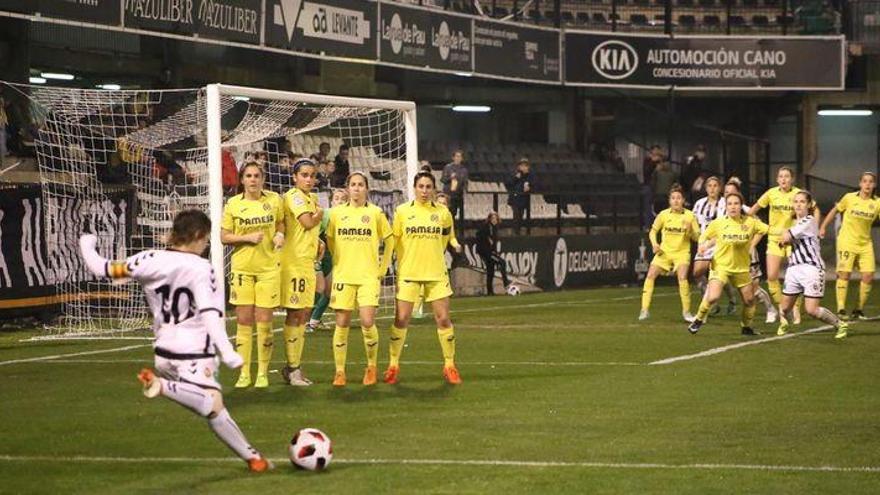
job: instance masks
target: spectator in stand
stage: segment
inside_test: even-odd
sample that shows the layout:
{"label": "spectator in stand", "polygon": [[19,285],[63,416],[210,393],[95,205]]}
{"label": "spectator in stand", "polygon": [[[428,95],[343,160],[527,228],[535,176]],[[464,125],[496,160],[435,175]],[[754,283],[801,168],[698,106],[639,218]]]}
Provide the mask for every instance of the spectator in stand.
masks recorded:
{"label": "spectator in stand", "polygon": [[468,170],[464,163],[463,150],[456,150],[452,156],[452,161],[445,166],[441,178],[441,182],[443,186],[443,192],[449,196],[449,209],[453,219],[457,219],[462,211],[463,203],[463,196],[467,189],[468,181]]}
{"label": "spectator in stand", "polygon": [[328,191],[332,190],[331,185],[331,179],[332,175],[335,170],[335,162],[327,159],[326,161],[318,163],[318,169],[316,177],[316,184],[315,186],[318,191]]}
{"label": "spectator in stand", "polygon": [[702,196],[704,183],[707,175],[704,171],[705,167],[706,150],[704,145],[699,144],[692,155],[687,157],[682,170],[681,179],[681,183],[687,194],[686,198],[688,204],[693,204]]}
{"label": "spectator in stand", "polygon": [[[659,145],[652,145],[649,150],[643,161],[642,176],[642,199],[643,221],[643,227],[649,226],[653,223],[654,215],[654,210],[652,188],[651,182],[653,174],[659,163],[663,161],[664,156],[662,150]],[[660,196],[664,202],[666,199],[667,191]]]}
{"label": "spectator in stand", "polygon": [[622,174],[626,173],[626,167],[624,162],[617,149],[612,145],[610,148],[608,156],[608,163],[610,167],[613,172]]}
{"label": "spectator in stand", "polygon": [[530,205],[530,197],[532,185],[532,177],[530,171],[530,163],[528,158],[523,157],[518,161],[515,172],[508,179],[505,183],[507,190],[509,194],[507,202],[512,209],[513,213],[514,228],[517,234],[520,234],[524,216],[529,209]]}
{"label": "spectator in stand", "polygon": [[231,196],[237,193],[238,182],[238,171],[234,157],[235,149],[234,147],[222,147],[221,151],[222,171],[222,183],[225,196]]}
{"label": "spectator in stand", "polygon": [[494,278],[496,266],[501,273],[503,285],[506,289],[510,284],[506,267],[506,262],[496,250],[498,243],[498,232],[499,216],[495,211],[489,213],[485,222],[478,230],[476,234],[476,251],[483,261],[486,267],[486,281],[487,295],[494,295]]}
{"label": "spectator in stand", "polygon": [[434,173],[431,165],[429,161],[425,160],[421,160],[419,163],[420,167],[420,172]]}
{"label": "spectator in stand", "polygon": [[330,143],[326,142],[319,143],[319,151],[311,155],[310,158],[316,163],[320,163],[330,159],[330,155],[331,147]]}
{"label": "spectator in stand", "polygon": [[669,195],[671,188],[678,182],[678,178],[668,162],[664,160],[659,163],[651,176],[650,185],[652,195],[655,200],[653,207],[655,214],[665,209],[668,203],[665,197]]}
{"label": "spectator in stand", "polygon": [[339,151],[334,160],[334,171],[331,177],[331,183],[334,188],[346,188],[348,177],[351,171],[349,156],[350,148],[346,143],[340,146]]}

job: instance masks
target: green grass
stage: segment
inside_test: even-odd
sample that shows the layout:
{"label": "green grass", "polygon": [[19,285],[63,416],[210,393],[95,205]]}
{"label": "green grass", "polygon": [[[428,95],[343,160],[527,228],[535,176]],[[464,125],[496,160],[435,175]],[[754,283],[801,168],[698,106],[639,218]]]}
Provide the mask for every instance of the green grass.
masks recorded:
{"label": "green grass", "polygon": [[[325,474],[299,473],[283,462],[269,475],[251,475],[220,445],[200,419],[167,400],[142,398],[134,374],[153,359],[148,348],[4,365],[12,360],[138,345],[136,341],[20,342],[35,333],[24,331],[0,334],[0,439],[0,493],[288,493],[304,490],[329,493],[873,493],[880,482],[880,397],[877,387],[880,323],[864,322],[854,325],[851,337],[840,343],[827,331],[732,350],[721,354],[655,367],[646,363],[743,341],[736,316],[712,319],[696,337],[686,333],[674,288],[660,288],[648,323],[637,324],[638,289],[606,289],[486,299],[458,299],[453,302],[462,386],[452,388],[442,383],[439,345],[429,318],[411,326],[399,386],[360,387],[363,354],[358,332],[352,332],[349,371],[351,385],[341,390],[329,386],[333,371],[329,331],[308,336],[305,371],[318,384],[306,390],[283,386],[277,373],[269,390],[233,390],[234,372],[222,371],[228,407],[252,443],[273,458],[284,458],[289,437],[302,426],[318,427],[333,437],[336,460]],[[405,464],[394,460],[511,461],[515,464]],[[871,467],[873,471],[800,471],[782,467]],[[387,359],[387,320],[381,320],[380,369]],[[807,318],[799,330],[820,325]],[[765,338],[775,330],[760,323]],[[528,466],[516,461],[552,463]]]}

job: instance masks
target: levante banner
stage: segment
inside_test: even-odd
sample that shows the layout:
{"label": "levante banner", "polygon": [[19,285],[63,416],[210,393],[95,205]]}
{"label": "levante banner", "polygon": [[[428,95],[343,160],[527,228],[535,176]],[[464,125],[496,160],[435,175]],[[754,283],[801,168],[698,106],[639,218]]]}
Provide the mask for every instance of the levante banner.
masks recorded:
{"label": "levante banner", "polygon": [[367,0],[266,0],[266,45],[297,51],[343,57],[375,60],[376,56],[375,26],[376,10],[376,2]]}
{"label": "levante banner", "polygon": [[570,85],[663,88],[673,86],[684,89],[716,89],[812,90],[845,89],[845,43],[842,37],[819,37],[795,36],[768,38],[764,37],[666,37],[583,32],[565,32],[565,82]]}

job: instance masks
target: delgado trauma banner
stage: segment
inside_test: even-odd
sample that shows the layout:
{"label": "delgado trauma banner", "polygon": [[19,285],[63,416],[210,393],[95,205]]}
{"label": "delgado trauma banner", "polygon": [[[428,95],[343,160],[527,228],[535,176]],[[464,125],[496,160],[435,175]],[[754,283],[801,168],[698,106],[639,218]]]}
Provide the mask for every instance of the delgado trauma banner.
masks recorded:
{"label": "delgado trauma banner", "polygon": [[[647,239],[643,233],[621,233],[603,235],[519,236],[501,239],[497,250],[506,262],[509,273],[522,278],[544,290],[631,283],[635,283],[644,278],[651,256]],[[475,240],[469,239],[464,244],[464,254],[469,265],[479,268],[485,268],[475,249]]]}
{"label": "delgado trauma banner", "polygon": [[565,83],[569,85],[654,88],[715,89],[814,90],[843,90],[845,83],[845,42],[843,37],[788,36],[784,37],[710,37],[629,35],[613,33],[565,32]]}

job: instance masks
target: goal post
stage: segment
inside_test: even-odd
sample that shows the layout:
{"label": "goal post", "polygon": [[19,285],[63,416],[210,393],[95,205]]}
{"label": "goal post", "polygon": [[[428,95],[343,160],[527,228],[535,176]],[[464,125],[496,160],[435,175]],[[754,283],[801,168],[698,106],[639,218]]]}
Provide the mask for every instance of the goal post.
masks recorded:
{"label": "goal post", "polygon": [[207,162],[209,186],[209,208],[212,225],[210,256],[211,262],[218,273],[224,273],[224,250],[220,240],[220,228],[223,203],[221,154],[223,145],[221,119],[221,97],[228,97],[246,99],[284,101],[307,104],[359,108],[369,110],[373,109],[396,110],[403,114],[406,172],[403,192],[409,200],[413,199],[414,192],[411,186],[419,167],[416,107],[415,102],[407,101],[351,97],[295,92],[247,87],[234,85],[211,84],[206,86],[207,153]]}
{"label": "goal post", "polygon": [[[223,184],[224,164],[234,161],[238,167],[247,161],[256,161],[264,167],[267,189],[283,194],[293,186],[291,162],[297,156],[310,157],[323,145],[331,146],[329,156],[321,155],[328,171],[338,150],[348,149],[350,170],[364,172],[370,179],[370,200],[391,216],[396,205],[413,198],[412,181],[418,170],[416,107],[414,102],[324,95],[218,84],[192,89],[170,90],[110,90],[65,88],[0,82],[0,86],[21,99],[32,115],[36,158],[40,174],[47,260],[60,305],[61,316],[47,328],[46,338],[116,338],[136,335],[150,326],[149,309],[137,284],[112,284],[87,272],[76,251],[80,234],[97,234],[99,252],[107,258],[120,259],[144,250],[163,247],[176,212],[189,208],[203,209],[212,220],[210,259],[215,271],[226,274],[231,249],[219,241],[225,200],[235,192]],[[388,308],[393,300],[393,280],[383,283],[382,306]],[[321,205],[328,206],[331,194],[326,187],[318,192]]]}

